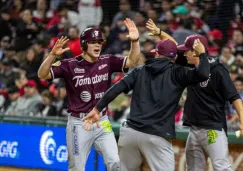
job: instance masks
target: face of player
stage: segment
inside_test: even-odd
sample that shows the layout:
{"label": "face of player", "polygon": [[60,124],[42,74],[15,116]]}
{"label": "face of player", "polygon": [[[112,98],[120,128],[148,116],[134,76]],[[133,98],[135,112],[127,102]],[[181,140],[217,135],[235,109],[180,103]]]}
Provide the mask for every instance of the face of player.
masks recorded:
{"label": "face of player", "polygon": [[196,53],[192,50],[188,50],[190,51],[185,51],[184,54],[185,58],[186,57],[188,65],[189,64],[197,64],[199,60],[199,58],[194,56],[195,54]]}
{"label": "face of player", "polygon": [[96,41],[90,41],[86,44],[88,45],[87,52],[87,54],[92,58],[98,58],[100,55],[102,47],[103,41],[99,40],[94,40]]}

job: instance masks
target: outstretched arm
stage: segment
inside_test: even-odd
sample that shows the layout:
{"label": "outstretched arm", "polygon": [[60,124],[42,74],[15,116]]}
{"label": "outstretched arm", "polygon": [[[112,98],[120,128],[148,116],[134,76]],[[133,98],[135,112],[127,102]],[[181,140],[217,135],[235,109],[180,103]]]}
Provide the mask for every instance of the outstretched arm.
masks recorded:
{"label": "outstretched arm", "polygon": [[139,32],[135,24],[131,19],[127,18],[124,22],[129,32],[129,35],[126,36],[131,40],[131,46],[130,50],[125,66],[125,68],[129,68],[137,66],[139,60],[140,54],[139,36]]}
{"label": "outstretched arm", "polygon": [[41,79],[50,79],[51,77],[50,71],[52,63],[53,63],[56,57],[56,56],[60,55],[69,50],[71,49],[67,48],[63,48],[63,47],[68,41],[67,37],[60,37],[62,38],[58,39],[53,48],[47,57],[43,62],[40,67],[38,71],[38,77]]}
{"label": "outstretched arm", "polygon": [[166,39],[173,40],[171,41],[175,42],[176,45],[178,45],[178,44],[175,39],[165,32],[161,30],[161,29],[156,26],[152,19],[149,19],[146,24],[147,29],[149,29],[150,33],[148,35],[152,36],[157,35],[159,35],[161,40]]}
{"label": "outstretched arm", "polygon": [[116,84],[111,87],[104,95],[99,101],[90,113],[83,119],[84,121],[84,127],[86,130],[90,130],[93,123],[96,123],[98,127],[100,127],[99,123],[100,117],[99,113],[112,101],[122,92],[124,92],[126,93],[133,89],[135,81],[137,70],[135,67],[131,72],[130,72],[121,80]]}
{"label": "outstretched arm", "polygon": [[104,95],[99,101],[89,114],[85,117],[83,118],[84,122],[84,128],[89,131],[90,130],[93,123],[96,123],[99,128],[100,126],[99,122],[100,118],[100,115],[99,115],[102,110],[121,93],[125,91],[127,88],[127,86],[124,81],[119,81],[119,82],[111,87]]}

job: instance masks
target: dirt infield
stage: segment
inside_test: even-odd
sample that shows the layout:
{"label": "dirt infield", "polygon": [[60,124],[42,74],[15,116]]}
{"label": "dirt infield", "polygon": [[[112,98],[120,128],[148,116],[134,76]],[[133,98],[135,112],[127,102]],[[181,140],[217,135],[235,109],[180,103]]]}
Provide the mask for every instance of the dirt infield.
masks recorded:
{"label": "dirt infield", "polygon": [[46,171],[48,170],[44,170],[32,169],[28,169],[20,168],[6,167],[0,167],[0,171]]}

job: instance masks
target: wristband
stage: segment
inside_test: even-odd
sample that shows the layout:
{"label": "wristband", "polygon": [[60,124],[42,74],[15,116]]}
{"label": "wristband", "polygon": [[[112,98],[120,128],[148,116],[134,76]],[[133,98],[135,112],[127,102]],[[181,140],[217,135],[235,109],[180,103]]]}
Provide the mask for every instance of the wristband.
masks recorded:
{"label": "wristband", "polygon": [[135,43],[139,41],[139,38],[135,40],[131,40],[132,43]]}

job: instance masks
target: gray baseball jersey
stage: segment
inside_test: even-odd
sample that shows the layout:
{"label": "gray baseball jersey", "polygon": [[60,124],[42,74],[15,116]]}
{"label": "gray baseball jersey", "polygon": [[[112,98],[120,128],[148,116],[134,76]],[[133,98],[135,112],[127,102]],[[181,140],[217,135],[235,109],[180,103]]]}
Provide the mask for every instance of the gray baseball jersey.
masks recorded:
{"label": "gray baseball jersey", "polygon": [[[110,55],[103,55],[99,57],[98,61],[94,63],[90,63],[80,57],[71,59],[67,59],[54,63],[51,68],[51,74],[53,79],[58,78],[64,78],[66,86],[68,99],[68,112],[73,113],[87,113],[93,109],[93,108],[111,84],[111,74],[114,72],[121,72],[123,69],[127,58]],[[100,122],[102,127],[98,128],[94,126],[91,131],[86,131],[83,127],[83,123],[81,119],[70,116],[68,117],[67,132],[67,143],[69,159],[69,171],[84,171],[87,158],[92,145],[102,154],[108,171],[118,171],[120,166],[117,146],[114,134],[112,131],[110,123],[107,116],[103,116]]]}

